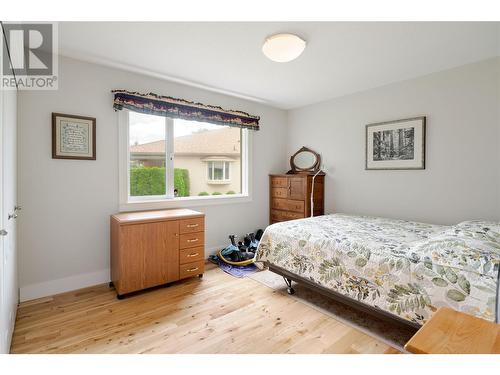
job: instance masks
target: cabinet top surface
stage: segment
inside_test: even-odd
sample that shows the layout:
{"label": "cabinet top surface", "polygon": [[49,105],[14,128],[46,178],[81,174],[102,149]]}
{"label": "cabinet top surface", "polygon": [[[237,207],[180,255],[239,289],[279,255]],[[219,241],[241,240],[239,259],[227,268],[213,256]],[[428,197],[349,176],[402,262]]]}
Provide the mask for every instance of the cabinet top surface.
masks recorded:
{"label": "cabinet top surface", "polygon": [[172,220],[189,218],[196,217],[203,217],[204,213],[197,211],[189,209],[171,209],[167,210],[143,211],[118,213],[112,216],[112,218],[120,223],[127,223],[140,222],[151,221]]}

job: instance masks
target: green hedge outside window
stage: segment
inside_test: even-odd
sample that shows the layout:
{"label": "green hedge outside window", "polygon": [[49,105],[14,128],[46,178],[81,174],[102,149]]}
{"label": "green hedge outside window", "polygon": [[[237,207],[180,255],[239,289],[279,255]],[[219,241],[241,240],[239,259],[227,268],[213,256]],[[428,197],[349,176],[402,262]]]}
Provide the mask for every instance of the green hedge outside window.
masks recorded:
{"label": "green hedge outside window", "polygon": [[[130,171],[130,192],[131,196],[165,195],[165,167],[132,167]],[[189,196],[189,191],[190,187],[189,180],[189,171],[185,169],[174,168],[174,187],[177,191],[177,196],[182,197]]]}

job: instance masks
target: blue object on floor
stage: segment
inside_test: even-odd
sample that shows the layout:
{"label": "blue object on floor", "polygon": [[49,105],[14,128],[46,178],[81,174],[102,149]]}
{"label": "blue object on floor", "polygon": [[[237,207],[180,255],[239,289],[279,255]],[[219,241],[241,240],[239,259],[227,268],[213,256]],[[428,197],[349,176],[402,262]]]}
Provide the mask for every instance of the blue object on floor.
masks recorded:
{"label": "blue object on floor", "polygon": [[253,264],[245,266],[236,266],[230,265],[222,261],[216,256],[209,256],[209,260],[216,264],[225,272],[235,277],[240,278],[246,277],[253,273],[257,272],[259,269]]}
{"label": "blue object on floor", "polygon": [[221,254],[225,257],[230,254],[236,251],[239,251],[238,247],[235,246],[231,244],[232,245],[227,246],[226,248],[222,250]]}

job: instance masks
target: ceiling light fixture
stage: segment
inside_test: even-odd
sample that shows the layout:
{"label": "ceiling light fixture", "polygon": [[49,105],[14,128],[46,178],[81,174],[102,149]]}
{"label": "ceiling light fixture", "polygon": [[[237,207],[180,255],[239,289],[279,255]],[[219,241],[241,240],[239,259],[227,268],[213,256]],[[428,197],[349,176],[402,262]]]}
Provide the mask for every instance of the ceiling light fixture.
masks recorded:
{"label": "ceiling light fixture", "polygon": [[306,41],[305,41],[296,35],[287,33],[283,33],[270,36],[265,41],[262,48],[264,55],[274,62],[288,62],[300,57],[306,46]]}

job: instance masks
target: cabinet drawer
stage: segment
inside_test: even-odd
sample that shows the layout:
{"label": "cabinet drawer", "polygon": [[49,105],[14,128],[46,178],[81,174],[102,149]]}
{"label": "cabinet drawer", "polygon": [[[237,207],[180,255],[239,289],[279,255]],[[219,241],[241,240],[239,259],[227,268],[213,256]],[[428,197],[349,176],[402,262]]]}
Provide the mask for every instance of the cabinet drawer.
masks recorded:
{"label": "cabinet drawer", "polygon": [[271,188],[271,196],[275,198],[287,198],[288,192],[288,188]]}
{"label": "cabinet drawer", "polygon": [[204,246],[204,232],[199,232],[195,233],[180,234],[179,247],[181,249]]}
{"label": "cabinet drawer", "polygon": [[201,232],[204,231],[204,218],[190,218],[192,219],[188,219],[180,220],[180,226],[179,224],[181,234],[197,232]]}
{"label": "cabinet drawer", "polygon": [[306,186],[306,179],[302,177],[291,177],[289,180],[289,191],[288,198],[300,200],[305,198],[307,189]]}
{"label": "cabinet drawer", "polygon": [[288,188],[288,178],[286,177],[271,177],[271,187],[277,187]]}
{"label": "cabinet drawer", "polygon": [[304,201],[292,200],[277,198],[276,198],[272,200],[272,208],[280,210],[291,211],[300,213],[304,213],[304,208],[305,206]]}
{"label": "cabinet drawer", "polygon": [[204,273],[204,262],[202,259],[201,261],[193,262],[180,265],[179,270],[180,279],[198,275]]}
{"label": "cabinet drawer", "polygon": [[276,222],[278,222],[290,220],[303,218],[306,216],[302,213],[300,213],[285,211],[275,210],[271,210],[271,221]]}
{"label": "cabinet drawer", "polygon": [[179,256],[180,262],[180,264],[184,264],[202,260],[204,260],[204,247],[194,247],[196,248],[191,248],[180,250]]}

